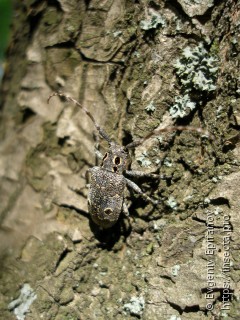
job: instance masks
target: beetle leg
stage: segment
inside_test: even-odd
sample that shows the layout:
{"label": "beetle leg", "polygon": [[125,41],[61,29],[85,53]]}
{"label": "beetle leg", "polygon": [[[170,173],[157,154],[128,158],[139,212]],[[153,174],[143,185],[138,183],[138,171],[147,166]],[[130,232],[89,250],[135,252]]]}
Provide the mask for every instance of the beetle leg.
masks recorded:
{"label": "beetle leg", "polygon": [[101,160],[103,159],[103,155],[100,151],[99,149],[100,143],[99,134],[95,132],[94,131],[95,144],[94,148],[94,152],[97,158],[96,161],[97,159]]}
{"label": "beetle leg", "polygon": [[123,213],[126,214],[124,215],[128,217],[129,216],[129,212],[128,207],[124,199],[123,206]]}
{"label": "beetle leg", "polygon": [[91,176],[90,173],[90,169],[87,169],[85,173],[85,177],[87,184],[85,185],[89,185]]}
{"label": "beetle leg", "polygon": [[95,146],[94,150],[95,154],[98,159],[102,160],[104,156],[103,155]]}
{"label": "beetle leg", "polygon": [[125,171],[126,175],[134,177],[144,177],[148,178],[159,179],[160,177],[160,175],[158,174],[149,173],[145,173],[141,171],[129,170],[127,170]]}
{"label": "beetle leg", "polygon": [[151,199],[150,197],[141,190],[139,186],[132,181],[124,177],[126,182],[128,186],[134,190],[135,192],[139,194],[148,201],[152,203],[153,205],[157,205],[159,201]]}

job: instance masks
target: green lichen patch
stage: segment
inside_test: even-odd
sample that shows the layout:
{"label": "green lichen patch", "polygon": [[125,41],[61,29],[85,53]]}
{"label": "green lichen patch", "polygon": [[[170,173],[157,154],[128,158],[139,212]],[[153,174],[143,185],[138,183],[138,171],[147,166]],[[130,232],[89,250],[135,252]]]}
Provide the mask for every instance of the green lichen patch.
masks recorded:
{"label": "green lichen patch", "polygon": [[201,42],[198,46],[192,47],[187,46],[183,51],[181,56],[174,65],[176,72],[180,79],[180,81],[184,88],[185,92],[190,92],[194,89],[198,91],[202,91],[208,93],[216,90],[216,82],[218,70],[218,58],[214,55],[209,54],[207,50],[206,50]]}
{"label": "green lichen patch", "polygon": [[151,160],[148,159],[148,155],[146,151],[143,152],[143,153],[136,158],[137,162],[143,167],[147,167],[146,168],[150,166],[152,164]]}
{"label": "green lichen patch", "polygon": [[145,108],[146,112],[150,114],[151,114],[155,111],[156,107],[155,108],[154,104],[152,100]]}
{"label": "green lichen patch", "polygon": [[140,28],[143,30],[148,30],[155,29],[166,26],[166,22],[162,15],[158,12],[151,8],[150,8],[148,13],[148,17],[145,19],[140,21]]}
{"label": "green lichen patch", "polygon": [[12,301],[8,306],[9,310],[13,312],[18,320],[24,320],[26,315],[29,311],[29,309],[34,300],[37,299],[37,296],[34,291],[29,284],[25,283],[21,289],[19,297],[15,300]]}
{"label": "green lichen patch", "polygon": [[175,102],[173,106],[171,106],[169,111],[170,115],[174,118],[182,118],[186,116],[192,111],[196,108],[196,103],[192,101],[191,100],[189,95],[187,94],[184,95],[175,97]]}
{"label": "green lichen patch", "polygon": [[140,316],[142,313],[144,309],[145,305],[145,301],[143,297],[138,297],[132,296],[129,303],[124,304],[123,309],[125,311],[130,313],[131,315],[136,316]]}

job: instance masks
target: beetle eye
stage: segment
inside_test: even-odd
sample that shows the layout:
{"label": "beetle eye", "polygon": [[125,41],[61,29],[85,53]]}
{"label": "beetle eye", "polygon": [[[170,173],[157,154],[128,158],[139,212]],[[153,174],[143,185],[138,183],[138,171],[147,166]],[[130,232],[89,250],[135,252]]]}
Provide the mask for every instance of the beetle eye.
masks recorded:
{"label": "beetle eye", "polygon": [[114,162],[117,166],[118,165],[121,163],[121,158],[117,156],[114,158]]}

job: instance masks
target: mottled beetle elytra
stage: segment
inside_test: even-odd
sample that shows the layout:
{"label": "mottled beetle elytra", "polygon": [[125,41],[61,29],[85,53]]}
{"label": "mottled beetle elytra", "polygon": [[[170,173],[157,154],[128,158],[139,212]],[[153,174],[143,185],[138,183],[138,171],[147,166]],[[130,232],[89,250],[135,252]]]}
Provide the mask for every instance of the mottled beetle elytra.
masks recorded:
{"label": "mottled beetle elytra", "polygon": [[208,135],[207,131],[202,129],[189,126],[178,126],[162,128],[158,128],[153,131],[141,139],[136,140],[124,146],[120,146],[109,137],[105,130],[100,127],[90,112],[76,100],[66,94],[59,92],[55,92],[50,95],[48,99],[48,103],[53,96],[60,96],[73,103],[83,110],[93,123],[99,134],[103,139],[107,141],[109,148],[103,156],[98,150],[97,156],[102,159],[101,166],[95,166],[87,170],[87,173],[90,177],[90,183],[88,199],[88,209],[92,219],[99,227],[104,229],[112,227],[117,222],[122,211],[128,215],[128,209],[124,197],[124,190],[126,186],[131,188],[145,199],[154,205],[158,205],[158,201],[151,198],[141,190],[137,184],[127,178],[126,176],[139,177],[147,177],[158,178],[158,175],[139,171],[128,170],[128,165],[130,161],[128,150],[137,147],[150,138],[163,132],[168,132],[180,130],[196,131],[203,134]]}

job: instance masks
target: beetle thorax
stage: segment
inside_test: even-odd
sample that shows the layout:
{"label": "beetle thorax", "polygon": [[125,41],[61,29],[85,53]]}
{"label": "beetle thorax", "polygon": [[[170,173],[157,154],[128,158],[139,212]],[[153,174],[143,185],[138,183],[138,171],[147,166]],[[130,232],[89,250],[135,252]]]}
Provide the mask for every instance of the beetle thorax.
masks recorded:
{"label": "beetle thorax", "polygon": [[109,149],[105,154],[102,161],[102,166],[105,170],[113,172],[117,174],[121,174],[127,169],[129,161],[129,156],[127,151],[122,147],[112,142],[109,148]]}

